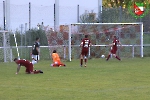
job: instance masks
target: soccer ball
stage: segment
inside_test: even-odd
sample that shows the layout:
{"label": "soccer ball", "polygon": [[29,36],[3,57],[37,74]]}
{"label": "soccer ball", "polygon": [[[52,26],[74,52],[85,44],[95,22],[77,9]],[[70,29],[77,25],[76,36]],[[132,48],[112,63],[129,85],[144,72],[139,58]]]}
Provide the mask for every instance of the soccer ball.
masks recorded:
{"label": "soccer ball", "polygon": [[105,55],[101,55],[101,58],[105,58]]}

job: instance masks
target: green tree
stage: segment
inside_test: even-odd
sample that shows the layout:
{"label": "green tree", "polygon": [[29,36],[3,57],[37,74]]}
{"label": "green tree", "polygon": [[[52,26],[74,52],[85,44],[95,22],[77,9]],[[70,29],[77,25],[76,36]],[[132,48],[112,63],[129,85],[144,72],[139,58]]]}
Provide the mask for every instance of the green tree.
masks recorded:
{"label": "green tree", "polygon": [[20,46],[22,41],[21,40],[21,35],[19,31],[17,30],[13,33],[10,33],[9,37],[10,39],[9,38],[10,42],[10,46],[16,46],[14,36],[15,33],[16,37],[16,41],[18,46]]}
{"label": "green tree", "polygon": [[139,2],[150,3],[150,1],[148,0],[103,0],[103,7],[119,7],[120,6],[124,8],[127,8],[130,2]]}
{"label": "green tree", "polygon": [[87,13],[90,11],[87,11],[81,15],[80,18],[80,23],[92,23],[96,22],[96,13],[95,13],[92,11],[91,13]]}
{"label": "green tree", "polygon": [[45,31],[40,28],[41,29],[35,29],[37,28],[33,29],[32,29],[26,32],[26,45],[33,45],[33,44],[35,41],[36,37],[39,37],[40,39],[40,45],[45,46],[49,45],[48,44],[47,39],[45,32]]}
{"label": "green tree", "polygon": [[13,33],[10,33],[10,38],[9,36],[10,40],[10,46],[15,46],[16,45],[15,42],[14,38],[14,34],[16,35],[16,39],[18,46],[32,46],[35,41],[36,37],[39,37],[40,39],[40,45],[45,46],[49,45],[48,44],[47,42],[47,38],[45,32],[45,31],[40,28],[41,29],[35,29],[37,28],[33,29],[32,29],[23,34],[20,34],[20,31],[16,31]]}

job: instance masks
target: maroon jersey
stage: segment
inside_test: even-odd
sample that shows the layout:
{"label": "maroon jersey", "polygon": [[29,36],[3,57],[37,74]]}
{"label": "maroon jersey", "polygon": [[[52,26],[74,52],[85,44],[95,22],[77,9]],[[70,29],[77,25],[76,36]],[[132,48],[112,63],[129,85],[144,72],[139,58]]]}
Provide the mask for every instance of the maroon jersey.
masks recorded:
{"label": "maroon jersey", "polygon": [[82,49],[88,49],[91,42],[90,41],[88,38],[86,38],[82,40],[81,44],[83,44]]}
{"label": "maroon jersey", "polygon": [[21,66],[25,66],[26,68],[26,72],[29,73],[33,72],[33,64],[29,61],[24,59],[22,60],[18,60],[17,63],[18,64]]}
{"label": "maroon jersey", "polygon": [[113,44],[111,52],[112,54],[116,54],[117,49],[117,45],[119,41],[120,40],[114,39],[113,42]]}
{"label": "maroon jersey", "polygon": [[17,64],[19,64],[20,66],[24,66],[27,67],[32,65],[32,63],[30,61],[23,59],[19,60],[18,59]]}
{"label": "maroon jersey", "polygon": [[117,44],[119,41],[120,40],[114,39],[113,41],[113,45],[114,44],[112,48],[115,49],[117,49]]}
{"label": "maroon jersey", "polygon": [[88,54],[89,48],[91,42],[88,38],[84,38],[81,43],[82,47],[82,51],[81,54],[86,56]]}

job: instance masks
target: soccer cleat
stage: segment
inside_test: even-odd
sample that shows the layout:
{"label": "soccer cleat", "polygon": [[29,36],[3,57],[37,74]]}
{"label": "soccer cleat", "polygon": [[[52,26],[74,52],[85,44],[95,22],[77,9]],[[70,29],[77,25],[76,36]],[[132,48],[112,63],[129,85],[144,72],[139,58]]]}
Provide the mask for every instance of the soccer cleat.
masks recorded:
{"label": "soccer cleat", "polygon": [[43,74],[43,71],[39,70],[41,74],[42,72]]}
{"label": "soccer cleat", "polygon": [[86,65],[83,66],[86,67]]}

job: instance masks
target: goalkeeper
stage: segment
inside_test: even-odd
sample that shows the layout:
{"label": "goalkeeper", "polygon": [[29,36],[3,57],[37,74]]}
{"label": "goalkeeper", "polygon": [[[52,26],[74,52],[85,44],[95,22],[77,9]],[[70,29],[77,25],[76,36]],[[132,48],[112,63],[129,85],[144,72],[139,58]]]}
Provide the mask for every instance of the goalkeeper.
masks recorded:
{"label": "goalkeeper", "polygon": [[63,67],[67,66],[63,63],[62,63],[58,54],[55,49],[54,51],[53,49],[52,57],[53,63],[50,65],[53,67],[58,67],[65,66]]}

